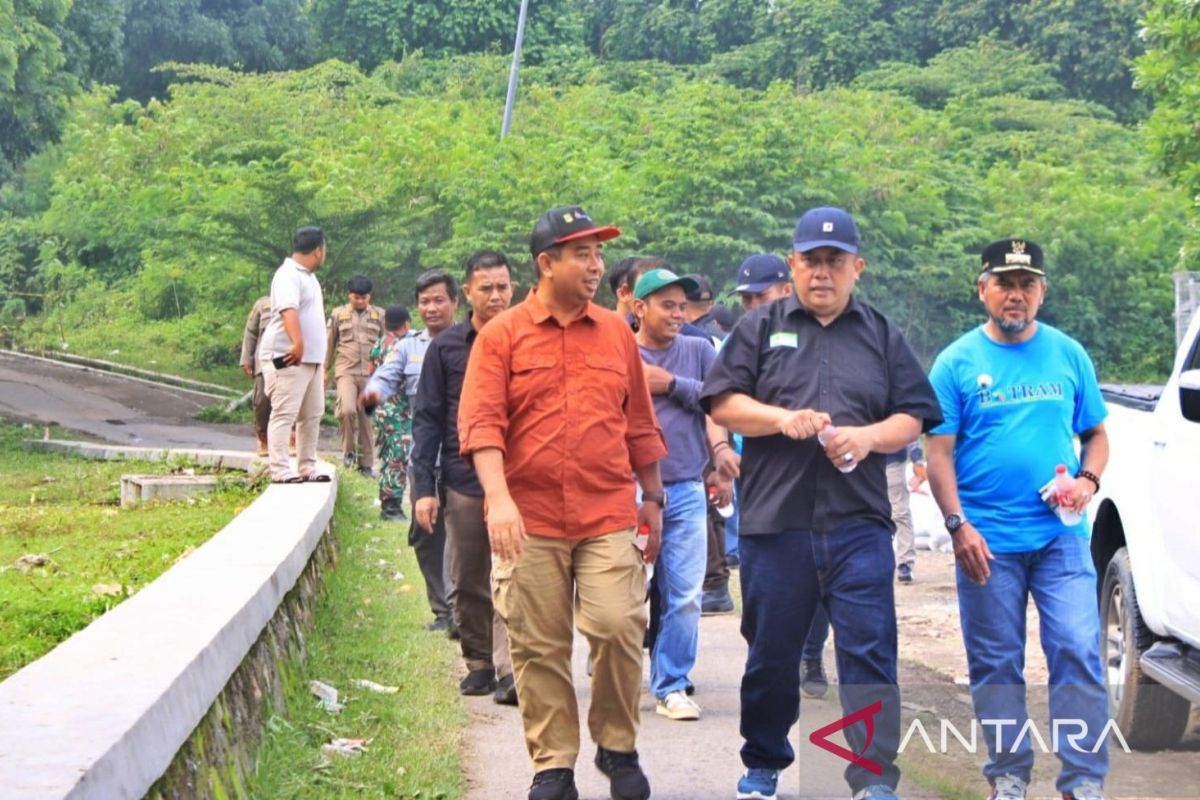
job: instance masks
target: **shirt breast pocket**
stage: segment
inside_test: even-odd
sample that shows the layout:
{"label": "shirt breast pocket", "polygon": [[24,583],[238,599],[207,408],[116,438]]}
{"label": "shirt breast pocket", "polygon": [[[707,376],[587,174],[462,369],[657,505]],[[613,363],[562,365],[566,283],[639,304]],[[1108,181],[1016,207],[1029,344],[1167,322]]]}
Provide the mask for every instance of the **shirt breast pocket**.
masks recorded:
{"label": "shirt breast pocket", "polygon": [[584,354],[584,362],[587,368],[587,374],[583,377],[582,384],[579,388],[582,395],[582,404],[591,408],[604,410],[610,413],[623,407],[629,391],[629,380],[626,361],[611,355],[589,352]]}
{"label": "shirt breast pocket", "polygon": [[561,388],[554,385],[556,360],[552,354],[515,352],[511,362],[512,378],[509,387],[514,408],[518,409],[542,406],[551,402],[561,394]]}

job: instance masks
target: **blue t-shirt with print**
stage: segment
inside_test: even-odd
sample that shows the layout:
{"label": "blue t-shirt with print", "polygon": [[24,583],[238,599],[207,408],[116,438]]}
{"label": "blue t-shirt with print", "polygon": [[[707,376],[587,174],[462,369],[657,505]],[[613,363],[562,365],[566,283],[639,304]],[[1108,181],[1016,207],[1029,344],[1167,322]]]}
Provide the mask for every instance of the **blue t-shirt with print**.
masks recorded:
{"label": "blue t-shirt with print", "polygon": [[957,435],[954,456],[959,495],[966,518],[979,530],[994,553],[1028,552],[1039,549],[1066,531],[1086,538],[1090,532],[1085,520],[1068,528],[1040,498],[1038,489],[1054,476],[1057,464],[1064,464],[1073,476],[1080,466],[1073,437],[1102,423],[1107,413],[1090,358],[1080,344],[1057,329],[1039,321],[1034,335],[1025,342],[1005,345],[991,340],[981,327],[961,336],[938,356],[930,374],[945,420],[930,433]]}

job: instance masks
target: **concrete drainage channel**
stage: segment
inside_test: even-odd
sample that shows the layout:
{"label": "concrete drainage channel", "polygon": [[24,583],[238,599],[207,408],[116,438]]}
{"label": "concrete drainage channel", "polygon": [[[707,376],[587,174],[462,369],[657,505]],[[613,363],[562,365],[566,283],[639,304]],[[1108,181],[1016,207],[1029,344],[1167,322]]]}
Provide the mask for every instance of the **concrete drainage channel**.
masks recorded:
{"label": "concrete drainage channel", "polygon": [[[267,709],[283,705],[279,665],[304,655],[304,638],[326,566],[336,555],[330,530],[338,483],[274,485],[206,543],[145,588],[0,684],[0,797],[29,799],[216,798],[245,796],[245,776],[252,771]],[[50,440],[29,443],[30,449],[106,459],[168,460],[181,457],[207,466],[253,471],[259,462],[247,453],[132,448]]]}

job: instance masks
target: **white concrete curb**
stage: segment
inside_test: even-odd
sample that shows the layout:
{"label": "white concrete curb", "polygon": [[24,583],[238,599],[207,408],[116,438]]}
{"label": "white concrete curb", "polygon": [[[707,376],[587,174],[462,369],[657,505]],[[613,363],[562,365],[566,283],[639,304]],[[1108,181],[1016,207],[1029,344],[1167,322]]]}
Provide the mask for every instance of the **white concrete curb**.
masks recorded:
{"label": "white concrete curb", "polygon": [[[0,684],[0,796],[6,800],[91,799],[142,798],[166,769],[214,702],[303,571],[332,518],[337,486],[335,482],[272,486],[210,540],[128,600]],[[34,443],[59,448],[74,444],[79,454],[114,451],[144,450],[72,443]],[[195,458],[205,451],[172,451],[168,454]]]}

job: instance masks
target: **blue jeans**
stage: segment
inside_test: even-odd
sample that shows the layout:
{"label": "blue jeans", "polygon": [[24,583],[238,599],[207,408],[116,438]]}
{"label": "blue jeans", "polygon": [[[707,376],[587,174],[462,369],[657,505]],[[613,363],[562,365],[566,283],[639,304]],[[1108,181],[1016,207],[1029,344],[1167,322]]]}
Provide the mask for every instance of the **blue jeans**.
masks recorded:
{"label": "blue jeans", "polygon": [[822,660],[823,652],[830,630],[829,617],[823,605],[818,605],[815,610],[810,628],[802,650],[802,658],[807,661]]}
{"label": "blue jeans", "polygon": [[660,600],[658,631],[651,652],[650,690],[660,700],[671,692],[684,690],[688,684],[688,676],[696,661],[702,590],[707,558],[707,501],[702,481],[667,483],[661,549],[655,564],[654,584]]}
{"label": "blue jeans", "polygon": [[726,520],[724,549],[726,556],[738,556],[740,509],[740,501],[738,489],[738,480],[734,482],[732,505],[733,503],[733,514]]}
{"label": "blue jeans", "polygon": [[818,607],[824,607],[836,631],[835,644],[841,704],[847,715],[881,701],[882,710],[874,716],[874,735],[868,744],[864,722],[843,729],[851,749],[880,767],[881,775],[851,763],[844,773],[853,792],[873,784],[898,785],[900,774],[894,763],[900,739],[900,697],[897,682],[897,637],[893,587],[894,558],[889,528],[878,523],[858,522],[828,531],[788,530],[776,534],[745,536],[739,542],[743,601],[742,634],[750,646],[741,686],[741,759],[747,768],[785,769],[796,757],[787,734],[800,717],[800,659]]}
{"label": "blue jeans", "polygon": [[[1054,720],[1062,721],[1056,753],[1062,765],[1056,788],[1065,792],[1087,779],[1102,782],[1108,770],[1107,742],[1099,739],[1110,718],[1100,653],[1097,579],[1087,539],[1065,533],[1037,551],[997,554],[990,564],[991,575],[983,587],[970,581],[960,567],[957,576],[959,606],[974,706],[990,756],[982,772],[990,779],[1010,773],[1028,782],[1034,761],[1033,735],[1017,736],[1028,721],[1024,667],[1027,601],[1032,594],[1039,615],[1041,642],[1048,663],[1050,727],[1037,729],[1048,749],[1053,747]],[[1080,723],[1086,725],[1087,733],[1072,741],[1080,732]],[[1003,726],[986,720],[1006,720]]]}

